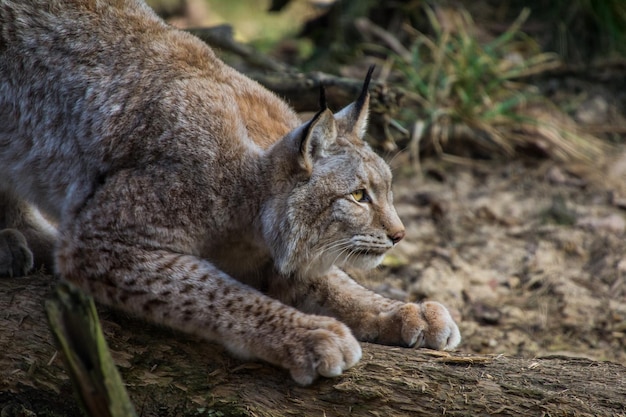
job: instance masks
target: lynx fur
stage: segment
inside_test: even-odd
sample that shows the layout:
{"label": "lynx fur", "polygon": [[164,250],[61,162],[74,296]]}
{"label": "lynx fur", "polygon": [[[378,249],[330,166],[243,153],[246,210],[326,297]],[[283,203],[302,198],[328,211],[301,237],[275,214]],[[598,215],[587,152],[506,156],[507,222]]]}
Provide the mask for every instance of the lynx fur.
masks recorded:
{"label": "lynx fur", "polygon": [[309,384],[320,375],[333,378],[352,366],[362,357],[358,340],[394,345],[452,349],[461,341],[458,329],[446,308],[436,302],[410,303],[389,300],[358,285],[342,269],[346,267],[373,268],[404,235],[404,228],[393,207],[390,169],[363,141],[367,121],[369,97],[366,85],[360,98],[336,114],[325,108],[304,125],[285,102],[219,60],[210,48],[194,37],[167,25],[139,0],[0,0],[0,275],[16,277],[44,264],[103,303],[149,320],[220,343],[240,357],[261,359],[289,370],[296,383]]}

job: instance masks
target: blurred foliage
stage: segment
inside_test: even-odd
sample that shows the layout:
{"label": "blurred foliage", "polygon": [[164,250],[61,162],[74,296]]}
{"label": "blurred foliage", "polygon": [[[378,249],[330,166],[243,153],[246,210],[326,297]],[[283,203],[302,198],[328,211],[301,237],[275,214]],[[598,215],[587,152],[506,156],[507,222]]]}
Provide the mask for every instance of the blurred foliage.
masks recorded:
{"label": "blurred foliage", "polygon": [[[307,1],[298,1],[287,3],[282,11],[273,13],[268,12],[271,5],[270,0],[233,0],[229,1],[217,0],[145,0],[148,4],[160,15],[176,26],[185,28],[194,27],[205,27],[223,25],[228,25],[232,26],[235,37],[238,41],[250,44],[259,50],[265,52],[270,50],[279,42],[285,39],[294,37],[307,20],[314,19],[320,12]],[[302,42],[307,43],[304,38]]]}
{"label": "blurred foliage", "polygon": [[[503,17],[509,18],[522,8],[529,7],[533,10],[533,20],[539,24],[539,30],[536,34],[538,38],[543,38],[544,49],[556,51],[563,59],[577,63],[584,63],[599,56],[626,55],[626,0],[555,0],[548,2],[539,1],[513,0],[507,3],[507,10]],[[495,8],[502,7],[502,2],[492,2]]]}
{"label": "blurred foliage", "polygon": [[[530,76],[558,67],[560,62],[556,54],[541,52],[536,42],[521,32],[520,28],[529,16],[529,10],[525,8],[511,27],[496,38],[483,42],[478,41],[477,29],[469,13],[465,10],[435,9],[424,7],[434,35],[430,36],[411,28],[414,38],[407,54],[390,53],[393,65],[402,75],[401,84],[407,86],[407,98],[418,106],[409,105],[400,116],[404,125],[416,119],[423,121],[417,137],[414,131],[413,140],[420,141],[425,138],[438,153],[443,153],[450,138],[468,140],[486,155],[495,151],[510,155],[518,148],[539,148],[554,157],[565,159],[573,158],[582,159],[597,157],[600,150],[598,142],[573,130],[573,125],[532,85],[524,81]],[[539,112],[550,114],[549,118],[538,117]],[[415,114],[415,108],[421,109]]]}
{"label": "blurred foliage", "polygon": [[295,36],[303,23],[314,16],[313,12],[306,2],[297,1],[290,4],[281,13],[267,13],[270,6],[269,0],[264,1],[254,0],[238,0],[234,1],[212,0],[206,0],[211,15],[215,22],[231,24],[235,31],[236,39],[250,44],[262,51],[269,51],[278,41]]}
{"label": "blurred foliage", "polygon": [[584,63],[598,56],[626,54],[626,0],[561,0],[545,1],[511,0],[504,2],[497,0],[429,0],[412,0],[380,2],[371,0],[341,0],[334,3],[325,14],[306,24],[303,33],[315,42],[319,62],[323,63],[328,58],[337,62],[345,62],[359,53],[359,49],[354,47],[359,43],[358,33],[353,24],[358,17],[365,17],[393,32],[399,20],[417,28],[424,29],[429,25],[422,11],[425,4],[434,9],[442,7],[465,8],[473,15],[481,17],[479,25],[485,22],[496,31],[506,22],[513,22],[525,8],[531,10],[531,18],[524,30],[536,39],[543,50],[557,52],[562,59],[576,63]]}
{"label": "blurred foliage", "polygon": [[[588,56],[594,48],[614,53],[626,47],[626,0],[557,0],[550,2],[512,0],[505,2],[494,0],[463,1],[443,0],[438,1],[414,0],[379,2],[372,0],[342,0],[321,5],[309,0],[255,2],[250,0],[224,2],[219,0],[179,0],[185,3],[204,2],[214,23],[231,22],[240,39],[274,55],[281,61],[304,70],[324,71],[354,77],[362,67],[375,62],[379,64],[381,80],[397,89],[405,99],[404,108],[374,110],[376,120],[383,120],[381,147],[392,150],[394,141],[402,146],[411,145],[415,156],[425,149],[471,157],[492,157],[496,154],[511,155],[520,150],[536,151],[560,159],[592,160],[603,152],[603,143],[592,136],[581,133],[574,122],[545,97],[536,85],[537,79],[563,66],[564,58]],[[266,13],[271,7],[279,13]]]}
{"label": "blurred foliage", "polygon": [[534,37],[544,50],[557,52],[563,59],[584,62],[597,55],[626,54],[626,0],[559,0],[547,1],[510,0],[503,2],[499,0],[400,0],[383,2],[372,0],[279,0],[230,0],[145,0],[165,17],[198,11],[198,3],[203,3],[209,11],[207,18],[211,25],[227,22],[235,27],[240,39],[246,42],[259,43],[265,48],[284,39],[309,38],[315,45],[315,58],[319,58],[318,63],[331,62],[345,62],[359,55],[358,43],[362,40],[353,22],[360,17],[366,17],[391,31],[402,22],[423,30],[429,24],[423,13],[423,6],[427,4],[434,9],[440,7],[465,8],[474,16],[480,16],[478,25],[487,24],[497,31],[497,26],[515,20],[525,7],[532,12],[524,31]]}
{"label": "blurred foliage", "polygon": [[[427,127],[437,131],[433,141],[441,152],[441,142],[448,135],[451,124],[462,123],[481,134],[482,139],[492,141],[507,153],[512,154],[514,149],[508,139],[518,124],[530,122],[519,110],[525,106],[536,103],[541,97],[537,89],[515,80],[523,77],[541,72],[559,65],[558,57],[553,54],[540,53],[532,40],[526,38],[522,41],[517,40],[522,36],[518,29],[528,16],[529,12],[526,8],[514,24],[505,32],[493,40],[482,45],[471,32],[474,24],[468,12],[463,10],[458,13],[456,21],[444,28],[432,8],[426,6],[425,11],[435,34],[434,39],[413,29],[416,36],[408,57],[393,56],[395,65],[403,74],[409,90],[409,97],[418,103],[426,116]],[[520,49],[530,49],[531,53],[523,56]]]}

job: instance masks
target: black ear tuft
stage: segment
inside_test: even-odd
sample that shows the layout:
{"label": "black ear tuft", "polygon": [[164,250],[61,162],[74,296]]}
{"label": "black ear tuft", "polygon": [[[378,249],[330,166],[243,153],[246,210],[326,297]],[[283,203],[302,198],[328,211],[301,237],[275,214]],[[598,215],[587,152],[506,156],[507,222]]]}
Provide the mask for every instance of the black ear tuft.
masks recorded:
{"label": "black ear tuft", "polygon": [[[326,100],[325,87],[322,82],[320,84],[320,91],[319,104],[320,108],[318,111],[307,124],[302,134],[303,139],[309,136],[311,127],[314,125],[324,111],[328,109]],[[301,147],[300,151],[303,151],[302,147],[305,142],[304,139],[301,143]]]}
{"label": "black ear tuft", "polygon": [[369,68],[365,78],[361,93],[355,104],[356,104],[357,109],[361,109],[363,106],[368,96],[368,90],[369,86],[375,66],[376,65],[371,65]]}
{"label": "black ear tuft", "polygon": [[306,123],[305,127],[301,135],[300,152],[304,152],[304,147],[306,142],[306,138],[311,134],[311,130],[318,120],[327,109],[325,98],[325,91],[323,86],[321,86],[320,93],[320,104],[321,108],[311,119],[308,123]]}

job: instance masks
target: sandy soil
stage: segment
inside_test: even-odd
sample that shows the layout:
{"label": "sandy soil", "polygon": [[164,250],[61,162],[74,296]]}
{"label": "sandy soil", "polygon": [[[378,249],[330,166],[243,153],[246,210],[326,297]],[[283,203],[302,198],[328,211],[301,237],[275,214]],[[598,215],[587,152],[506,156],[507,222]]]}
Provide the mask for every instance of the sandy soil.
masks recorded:
{"label": "sandy soil", "polygon": [[[366,280],[367,285],[388,296],[410,300],[437,300],[447,305],[459,323],[464,338],[459,350],[464,352],[495,353],[526,357],[553,355],[576,356],[626,363],[626,211],[617,188],[612,188],[610,184],[626,184],[626,158],[621,157],[606,169],[586,169],[586,173],[548,161],[519,161],[508,163],[477,163],[472,167],[448,164],[430,159],[422,168],[423,178],[396,172],[395,198],[397,209],[407,228],[407,238],[392,253],[374,277]],[[396,161],[395,166],[406,167],[406,162]]]}

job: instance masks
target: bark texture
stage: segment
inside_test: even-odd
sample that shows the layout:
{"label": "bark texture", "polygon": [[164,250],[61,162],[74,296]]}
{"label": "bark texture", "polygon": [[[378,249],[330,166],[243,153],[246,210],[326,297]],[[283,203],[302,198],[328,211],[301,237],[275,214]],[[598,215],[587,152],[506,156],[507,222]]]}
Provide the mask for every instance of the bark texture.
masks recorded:
{"label": "bark texture", "polygon": [[[497,416],[611,416],[626,415],[626,368],[618,364],[563,357],[549,357],[530,359],[443,353],[364,344],[363,360],[340,378],[318,380],[313,386],[304,388],[293,383],[286,372],[265,364],[240,361],[233,358],[220,348],[166,329],[159,328],[106,309],[99,310],[105,336],[139,416],[329,416],[406,416],[410,415]],[[26,278],[0,280],[0,411],[2,416],[81,416],[64,363],[51,335],[45,313],[44,302],[51,297],[56,280],[49,276],[37,275]]]}

